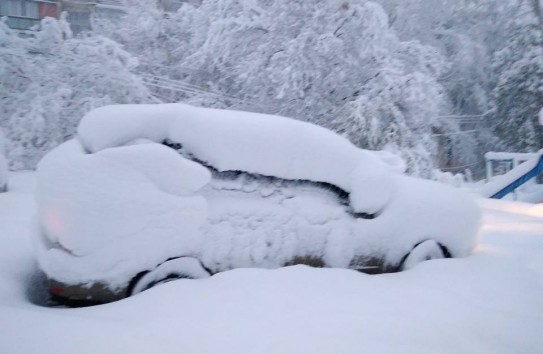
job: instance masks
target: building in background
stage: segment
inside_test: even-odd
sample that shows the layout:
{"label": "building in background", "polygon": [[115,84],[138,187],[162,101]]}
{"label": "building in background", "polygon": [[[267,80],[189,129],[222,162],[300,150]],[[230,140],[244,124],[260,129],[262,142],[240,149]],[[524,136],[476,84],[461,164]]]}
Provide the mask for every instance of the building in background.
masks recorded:
{"label": "building in background", "polygon": [[[78,33],[91,28],[91,15],[96,14],[103,16],[109,16],[113,17],[122,15],[126,6],[124,0],[0,0],[0,17],[7,17],[7,25],[12,28],[23,31],[28,31],[34,26],[39,24],[40,20],[46,17],[50,17],[59,18],[61,12],[67,12],[67,20],[70,24],[73,32]],[[190,3],[196,6],[200,6],[201,0],[155,0],[160,8],[167,12],[177,11],[183,3]]]}
{"label": "building in background", "polygon": [[158,6],[164,10],[164,11],[169,12],[177,11],[182,4],[182,3],[186,2],[194,4],[200,4],[200,0],[157,0]]}
{"label": "building in background", "polygon": [[120,16],[124,13],[124,4],[122,0],[59,0],[61,11],[68,13],[67,14],[67,20],[70,24],[72,31],[76,33],[91,29],[91,16],[95,14],[111,17]]}
{"label": "building in background", "polygon": [[0,17],[7,17],[6,23],[10,27],[19,30],[25,31],[30,29],[35,25],[39,24],[40,20],[46,17],[53,17],[57,18],[60,14],[60,1],[38,0],[0,0]]}

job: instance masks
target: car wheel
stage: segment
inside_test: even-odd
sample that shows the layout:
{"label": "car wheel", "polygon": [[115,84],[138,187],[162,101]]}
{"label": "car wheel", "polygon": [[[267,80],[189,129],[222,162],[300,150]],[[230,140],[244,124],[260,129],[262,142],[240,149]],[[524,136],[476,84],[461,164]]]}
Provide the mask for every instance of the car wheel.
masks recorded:
{"label": "car wheel", "polygon": [[447,248],[442,245],[434,240],[426,240],[414,246],[414,247],[404,258],[400,264],[400,270],[405,270],[413,268],[416,265],[424,261],[435,259],[450,258],[451,256]]}
{"label": "car wheel", "polygon": [[135,279],[129,290],[129,296],[131,296],[151,288],[157,285],[178,279],[197,279],[206,278],[212,275],[203,266],[198,259],[191,257],[181,257],[170,259],[162,263],[153,270],[145,273],[140,273]]}

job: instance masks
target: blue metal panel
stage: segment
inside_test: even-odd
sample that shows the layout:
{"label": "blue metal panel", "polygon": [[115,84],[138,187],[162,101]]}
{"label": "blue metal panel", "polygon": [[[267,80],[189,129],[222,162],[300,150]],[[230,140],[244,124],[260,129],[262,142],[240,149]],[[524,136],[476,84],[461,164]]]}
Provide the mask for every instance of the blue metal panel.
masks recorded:
{"label": "blue metal panel", "polygon": [[512,192],[517,188],[524,184],[529,180],[536,177],[541,173],[543,173],[543,153],[539,158],[539,160],[535,167],[522,176],[505,187],[490,197],[490,198],[499,199],[503,198],[506,195]]}

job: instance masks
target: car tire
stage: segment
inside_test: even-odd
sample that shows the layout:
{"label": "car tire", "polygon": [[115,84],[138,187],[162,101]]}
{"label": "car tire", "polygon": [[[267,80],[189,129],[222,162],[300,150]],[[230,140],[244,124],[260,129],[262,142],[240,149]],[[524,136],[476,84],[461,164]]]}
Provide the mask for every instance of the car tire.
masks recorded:
{"label": "car tire", "polygon": [[399,267],[401,271],[410,269],[422,262],[429,260],[446,258],[450,258],[451,256],[447,248],[438,242],[434,240],[427,240],[417,244],[413,248],[402,260]]}
{"label": "car tire", "polygon": [[198,259],[191,257],[180,257],[170,259],[162,263],[152,270],[147,272],[141,273],[135,278],[129,289],[129,297],[142,292],[160,284],[179,279],[199,279],[206,278],[211,276],[210,272],[206,270]]}

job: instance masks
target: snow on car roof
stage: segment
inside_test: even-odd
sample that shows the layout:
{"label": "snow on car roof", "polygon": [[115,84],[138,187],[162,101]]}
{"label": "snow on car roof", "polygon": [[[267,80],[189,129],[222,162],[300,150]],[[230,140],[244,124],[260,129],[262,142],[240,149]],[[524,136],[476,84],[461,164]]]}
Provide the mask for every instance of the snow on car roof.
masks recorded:
{"label": "snow on car roof", "polygon": [[184,150],[195,158],[221,171],[233,170],[272,176],[293,180],[299,179],[331,183],[349,192],[351,204],[355,211],[370,213],[379,212],[386,205],[394,191],[394,172],[403,172],[405,166],[400,159],[385,153],[375,153],[358,148],[344,138],[326,129],[313,124],[279,116],[247,112],[202,108],[184,104],[162,104],[158,105],[115,105],[102,107],[89,112],[82,120],[77,131],[83,145],[91,154],[111,147],[120,146],[136,139],[149,139],[158,143],[168,140],[182,144]]}

